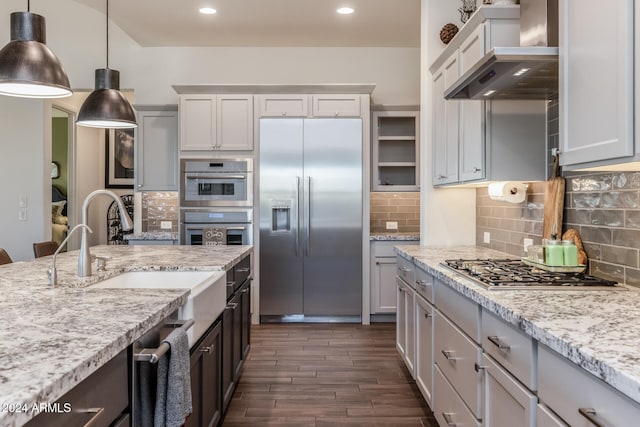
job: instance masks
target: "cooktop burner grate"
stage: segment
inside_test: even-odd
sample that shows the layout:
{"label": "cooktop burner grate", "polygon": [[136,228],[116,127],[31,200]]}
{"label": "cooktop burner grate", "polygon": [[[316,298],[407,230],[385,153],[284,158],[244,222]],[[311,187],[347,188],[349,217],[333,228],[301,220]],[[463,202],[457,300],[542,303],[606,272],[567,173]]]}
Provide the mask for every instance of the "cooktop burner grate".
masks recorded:
{"label": "cooktop burner grate", "polygon": [[604,279],[582,273],[561,273],[551,272],[524,264],[521,260],[513,259],[476,259],[472,260],[454,259],[452,260],[445,260],[444,265],[456,271],[466,277],[476,281],[487,289],[558,289],[559,287],[577,289],[587,287],[591,289],[625,289],[618,286],[617,282]]}

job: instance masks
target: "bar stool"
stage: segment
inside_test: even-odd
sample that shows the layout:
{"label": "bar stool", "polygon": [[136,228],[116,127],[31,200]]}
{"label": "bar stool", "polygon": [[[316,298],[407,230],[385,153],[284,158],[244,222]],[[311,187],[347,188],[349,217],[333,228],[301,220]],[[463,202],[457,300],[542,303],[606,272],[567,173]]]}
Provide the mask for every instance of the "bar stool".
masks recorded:
{"label": "bar stool", "polygon": [[58,243],[54,241],[44,241],[46,242],[33,243],[33,247],[35,258],[43,257],[44,256],[53,255],[58,248]]}
{"label": "bar stool", "polygon": [[2,265],[12,263],[12,260],[8,254],[4,249],[0,248],[0,265]]}

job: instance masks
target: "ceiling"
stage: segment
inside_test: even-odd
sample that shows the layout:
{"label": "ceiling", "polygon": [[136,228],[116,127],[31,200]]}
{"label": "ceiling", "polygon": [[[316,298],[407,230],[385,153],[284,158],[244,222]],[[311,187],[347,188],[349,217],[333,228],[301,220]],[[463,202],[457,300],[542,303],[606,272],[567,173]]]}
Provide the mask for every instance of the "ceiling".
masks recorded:
{"label": "ceiling", "polygon": [[[172,46],[247,46],[366,47],[420,47],[420,0],[133,0],[109,0],[109,17],[141,46],[149,47]],[[104,13],[106,0],[74,0]],[[352,7],[356,11],[350,15],[338,15],[336,9],[343,6]],[[213,15],[202,15],[197,10],[203,6],[210,6],[218,11]]]}

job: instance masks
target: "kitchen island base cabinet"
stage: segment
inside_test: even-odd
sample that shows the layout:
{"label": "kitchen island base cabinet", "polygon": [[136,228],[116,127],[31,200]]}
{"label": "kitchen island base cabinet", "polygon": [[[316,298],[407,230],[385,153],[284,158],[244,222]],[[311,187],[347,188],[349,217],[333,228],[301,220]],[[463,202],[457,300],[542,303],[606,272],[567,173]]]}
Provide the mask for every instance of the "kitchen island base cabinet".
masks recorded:
{"label": "kitchen island base cabinet", "polygon": [[538,397],[542,402],[568,424],[572,426],[589,427],[593,425],[629,427],[637,425],[640,421],[640,404],[633,401],[592,375],[545,346],[539,344],[538,355]]}
{"label": "kitchen island base cabinet", "polygon": [[222,406],[220,382],[221,376],[221,324],[219,320],[205,336],[191,354],[191,380],[193,411],[186,421],[186,427],[210,427],[218,425],[222,415]]}
{"label": "kitchen island base cabinet", "polygon": [[[54,403],[49,404],[55,408],[60,407],[58,411],[41,413],[25,425],[29,427],[56,427],[81,426],[106,427],[112,425],[116,425],[129,417],[128,371],[127,350],[125,349]],[[66,411],[66,405],[69,405],[70,412]],[[11,402],[3,402],[7,404]]]}

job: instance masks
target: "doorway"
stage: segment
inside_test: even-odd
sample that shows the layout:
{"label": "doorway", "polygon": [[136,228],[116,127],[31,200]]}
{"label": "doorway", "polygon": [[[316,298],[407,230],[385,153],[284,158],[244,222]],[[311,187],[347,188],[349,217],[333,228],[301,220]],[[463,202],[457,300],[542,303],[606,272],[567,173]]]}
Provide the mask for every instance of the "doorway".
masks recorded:
{"label": "doorway", "polygon": [[[75,201],[74,194],[75,187],[74,170],[74,157],[75,149],[74,145],[75,113],[58,106],[52,106],[51,122],[51,156],[52,160],[51,164],[52,222],[52,239],[60,244],[66,237],[70,225],[77,223],[74,214]],[[71,239],[67,244],[67,250],[77,249],[79,244],[76,239]]]}

